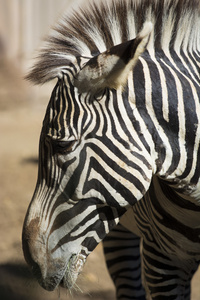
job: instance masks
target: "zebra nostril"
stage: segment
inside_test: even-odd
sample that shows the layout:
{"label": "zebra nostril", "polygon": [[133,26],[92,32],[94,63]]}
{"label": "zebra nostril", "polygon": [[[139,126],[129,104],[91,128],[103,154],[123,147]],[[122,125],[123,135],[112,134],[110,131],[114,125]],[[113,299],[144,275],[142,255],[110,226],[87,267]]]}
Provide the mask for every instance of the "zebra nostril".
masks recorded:
{"label": "zebra nostril", "polygon": [[35,247],[38,240],[37,238],[38,234],[38,218],[34,218],[27,226],[25,219],[22,235],[22,246],[25,260],[30,267],[34,276],[40,281],[42,277],[41,269],[39,265],[36,261],[38,256],[36,251],[34,249],[38,247]]}
{"label": "zebra nostril", "polygon": [[22,244],[22,245],[24,257],[28,265],[32,268],[33,265],[35,265],[35,261],[33,259],[30,251],[31,241],[30,239],[27,239],[25,234],[24,233],[23,231]]}
{"label": "zebra nostril", "polygon": [[39,266],[36,262],[32,261],[31,269],[32,273],[36,279],[40,282],[42,279],[42,275],[41,270]]}
{"label": "zebra nostril", "polygon": [[41,271],[39,266],[34,260],[32,257],[29,246],[29,241],[27,241],[23,239],[23,247],[24,257],[27,263],[31,269],[32,272],[35,277],[39,280],[41,277]]}
{"label": "zebra nostril", "polygon": [[32,220],[27,225],[27,218],[26,216],[24,223],[22,235],[22,246],[25,259],[30,266],[32,266],[35,262],[33,258],[32,259],[31,249],[33,249],[35,243],[38,239],[39,225],[38,227],[39,219],[40,218],[36,218]]}

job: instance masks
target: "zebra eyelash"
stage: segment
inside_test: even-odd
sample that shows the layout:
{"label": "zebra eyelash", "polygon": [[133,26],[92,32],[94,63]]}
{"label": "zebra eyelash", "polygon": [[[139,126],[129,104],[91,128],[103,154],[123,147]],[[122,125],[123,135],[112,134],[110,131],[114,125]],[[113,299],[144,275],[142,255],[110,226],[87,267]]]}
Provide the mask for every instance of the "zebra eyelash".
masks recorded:
{"label": "zebra eyelash", "polygon": [[68,154],[75,150],[75,147],[74,147],[76,144],[77,140],[69,141],[62,141],[56,140],[58,141],[53,140],[55,141],[52,141],[53,153],[56,154],[60,154],[65,155],[63,154]]}

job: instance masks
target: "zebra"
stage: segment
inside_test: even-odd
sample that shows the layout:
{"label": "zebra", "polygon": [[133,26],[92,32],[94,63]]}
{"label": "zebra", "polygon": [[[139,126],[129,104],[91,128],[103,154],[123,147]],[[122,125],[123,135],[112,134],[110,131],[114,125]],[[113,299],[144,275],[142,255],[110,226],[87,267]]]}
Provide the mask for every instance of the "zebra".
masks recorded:
{"label": "zebra", "polygon": [[108,267],[117,289],[117,299],[150,299],[154,300],[167,299],[190,299],[190,285],[191,279],[198,266],[200,257],[200,105],[199,67],[200,63],[200,5],[198,0],[91,0],[75,7],[67,13],[51,33],[36,63],[26,78],[37,84],[43,84],[53,79],[57,79],[47,108],[40,137],[38,178],[35,190],[24,221],[22,237],[24,255],[42,287],[50,291],[61,285],[68,289],[72,289],[89,255],[102,240]]}

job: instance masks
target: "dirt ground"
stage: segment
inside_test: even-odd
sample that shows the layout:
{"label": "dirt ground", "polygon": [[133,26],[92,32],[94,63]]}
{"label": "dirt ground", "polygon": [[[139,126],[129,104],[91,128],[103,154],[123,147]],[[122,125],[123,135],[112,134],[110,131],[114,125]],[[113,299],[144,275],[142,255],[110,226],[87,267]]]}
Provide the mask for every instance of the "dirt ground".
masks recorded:
{"label": "dirt ground", "polygon": [[[36,181],[37,173],[37,163],[38,143],[41,125],[48,99],[46,89],[42,88],[32,88],[22,80],[22,75],[17,68],[10,64],[0,61],[0,300],[36,300],[67,299],[84,300],[88,299],[105,300],[115,300],[115,294],[114,288],[105,266],[101,245],[90,255],[83,272],[78,281],[79,290],[73,293],[73,299],[63,288],[50,293],[43,290],[33,278],[24,260],[21,245],[21,234],[24,216],[33,193]],[[195,274],[192,284],[192,300],[200,300],[200,271]]]}

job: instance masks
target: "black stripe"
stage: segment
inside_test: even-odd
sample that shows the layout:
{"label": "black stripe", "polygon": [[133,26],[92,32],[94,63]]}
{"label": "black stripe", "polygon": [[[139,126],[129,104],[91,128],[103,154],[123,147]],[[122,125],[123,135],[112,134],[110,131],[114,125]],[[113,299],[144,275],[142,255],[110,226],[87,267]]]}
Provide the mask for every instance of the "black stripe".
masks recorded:
{"label": "black stripe", "polygon": [[144,71],[141,62],[139,61],[135,67],[133,77],[134,75],[134,86],[136,98],[136,106],[142,118],[146,125],[147,129],[150,133],[151,134],[155,144],[155,148],[157,153],[158,153],[158,158],[156,162],[157,166],[157,170],[159,173],[159,171],[162,167],[162,165],[166,155],[165,148],[160,146],[163,145],[163,142],[152,119],[147,110],[146,104],[145,85]]}

